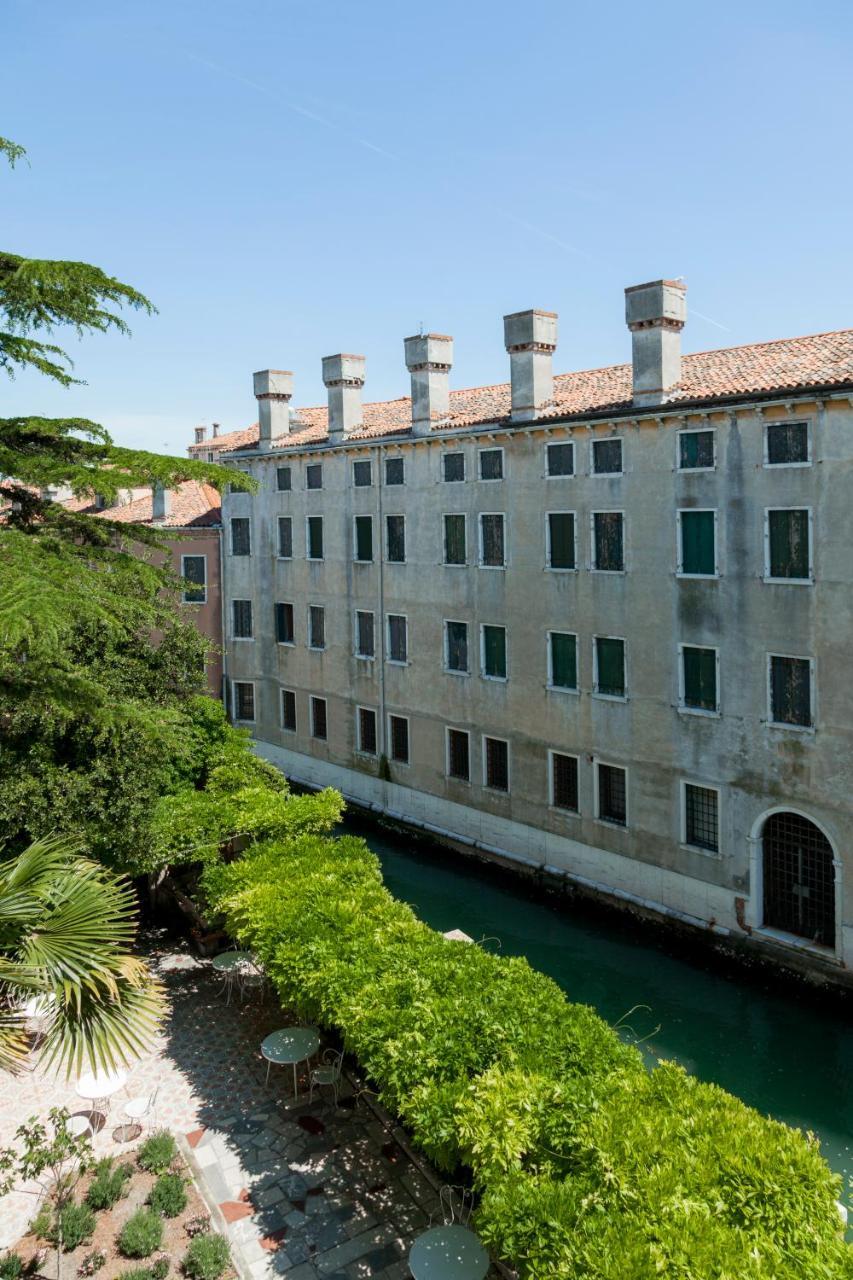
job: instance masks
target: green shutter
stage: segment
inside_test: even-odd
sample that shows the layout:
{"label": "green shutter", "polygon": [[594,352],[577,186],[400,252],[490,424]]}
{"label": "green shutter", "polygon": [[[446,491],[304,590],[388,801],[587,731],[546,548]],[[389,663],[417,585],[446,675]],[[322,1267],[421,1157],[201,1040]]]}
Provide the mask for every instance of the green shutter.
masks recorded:
{"label": "green shutter", "polygon": [[372,532],[372,519],[368,517],[356,517],[356,558],[360,561],[372,561],[373,557]]}
{"label": "green shutter", "polygon": [[715,541],[715,517],[713,511],[682,511],[681,516],[681,573],[688,574],[715,575],[716,570]]}
{"label": "green shutter", "polygon": [[570,634],[551,632],[551,684],[557,688],[577,689],[577,664],[576,637]]}
{"label": "green shutter", "polygon": [[811,680],[810,665],[807,659],[803,659],[774,656],[771,663],[772,718],[775,722],[808,726],[812,725],[811,700]]}
{"label": "green shutter", "polygon": [[572,513],[549,513],[550,545],[550,567],[556,569],[575,569],[575,550],[574,517]]}
{"label": "green shutter", "polygon": [[622,514],[617,512],[602,512],[594,514],[595,560],[595,569],[603,571],[624,571],[623,520]]}
{"label": "green shutter", "polygon": [[450,514],[445,516],[445,563],[452,565],[464,565],[466,561],[466,517],[462,514]]}
{"label": "green shutter", "polygon": [[770,576],[774,578],[785,578],[806,579],[810,576],[809,567],[809,522],[807,510],[771,510],[768,514]]}
{"label": "green shutter", "polygon": [[684,701],[686,706],[713,711],[717,710],[716,667],[716,652],[712,649],[684,647],[682,651],[684,687]]}
{"label": "green shutter", "polygon": [[503,627],[486,625],[483,629],[485,674],[496,678],[506,678],[506,633]]}
{"label": "green shutter", "polygon": [[625,696],[624,648],[624,641],[617,639],[599,637],[596,641],[597,651],[597,692],[617,696]]}

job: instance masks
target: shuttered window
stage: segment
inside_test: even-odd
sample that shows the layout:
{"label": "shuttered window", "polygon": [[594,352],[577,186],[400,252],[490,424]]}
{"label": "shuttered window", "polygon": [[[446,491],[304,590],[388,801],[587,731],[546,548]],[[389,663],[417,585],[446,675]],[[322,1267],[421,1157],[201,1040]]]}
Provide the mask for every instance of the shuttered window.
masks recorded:
{"label": "shuttered window", "polygon": [[251,545],[250,522],[248,518],[232,518],[230,522],[231,530],[231,555],[236,556],[249,556],[251,552]]}
{"label": "shuttered window", "polygon": [[366,611],[356,611],[356,652],[359,657],[370,658],[375,657],[374,613]]}
{"label": "shuttered window", "polygon": [[292,472],[290,466],[281,466],[276,469],[277,483],[277,488],[279,492],[286,492],[291,491],[292,485]]}
{"label": "shuttered window", "polygon": [[372,465],[370,460],[358,460],[353,463],[353,482],[355,487],[370,487],[372,484]]}
{"label": "shuttered window", "polygon": [[769,510],[767,514],[768,530],[768,568],[770,577],[776,579],[810,579],[809,515],[808,509],[786,509],[782,510]]}
{"label": "shuttered window", "polygon": [[593,516],[593,536],[594,568],[599,571],[620,572],[624,570],[623,514],[619,512],[596,512]]}
{"label": "shuttered window", "polygon": [[811,727],[813,720],[811,686],[811,662],[806,658],[771,655],[770,663],[771,719],[776,723]]}
{"label": "shuttered window", "polygon": [[446,644],[446,662],[448,670],[458,672],[467,673],[469,669],[468,660],[468,627],[466,622],[450,621],[445,624]]}
{"label": "shuttered window", "polygon": [[322,560],[324,556],[323,535],[323,516],[311,516],[307,518],[308,541],[308,558],[314,560]]}
{"label": "shuttered window", "polygon": [[577,640],[575,634],[556,632],[550,632],[549,637],[549,685],[555,688],[577,690]]}
{"label": "shuttered window", "polygon": [[316,739],[327,740],[327,705],[325,699],[315,696],[311,696],[312,736]]}
{"label": "shuttered window", "polygon": [[489,789],[505,792],[509,791],[509,774],[508,745],[506,741],[500,739],[485,737],[484,742],[485,764],[485,786]]}
{"label": "shuttered window", "polygon": [[401,457],[386,458],[385,465],[385,484],[389,486],[400,485],[404,484],[404,459]]}
{"label": "shuttered window", "polygon": [[185,584],[182,596],[183,603],[190,603],[201,604],[206,602],[206,555],[188,555],[182,557],[182,575],[185,580]]}
{"label": "shuttered window", "polygon": [[293,557],[292,517],[278,517],[278,557],[288,559]]}
{"label": "shuttered window", "polygon": [[624,697],[626,691],[625,668],[625,640],[609,637],[595,637],[595,691],[600,694],[617,697]]}
{"label": "shuttered window", "polygon": [[371,562],[373,558],[373,522],[371,516],[356,516],[354,520],[355,536],[355,559],[360,562]]}
{"label": "shuttered window", "polygon": [[312,605],[309,609],[309,647],[316,649],[325,649],[325,607]]}
{"label": "shuttered window", "polygon": [[442,460],[443,472],[443,480],[446,482],[462,482],[465,478],[465,455],[461,452],[454,452],[450,453],[445,453]]}
{"label": "shuttered window", "polygon": [[470,749],[469,734],[463,730],[449,729],[447,733],[447,750],[448,758],[447,765],[449,777],[468,782],[470,779]]}
{"label": "shuttered window", "polygon": [[391,662],[406,663],[408,659],[407,628],[407,618],[402,615],[388,615],[388,657]]}
{"label": "shuttered window", "polygon": [[575,518],[573,513],[561,512],[550,512],[548,516],[548,568],[559,570],[570,570],[576,568],[575,541]]}
{"label": "shuttered window", "polygon": [[362,753],[373,755],[377,754],[377,741],[376,712],[366,708],[358,708],[358,748]]}
{"label": "shuttered window", "polygon": [[685,815],[685,843],[712,852],[717,852],[719,847],[718,794],[716,790],[691,784],[685,784],[684,791]]}
{"label": "shuttered window", "polygon": [[483,647],[483,673],[486,677],[498,679],[506,679],[507,668],[506,630],[503,626],[489,625],[484,625],[482,629]]}
{"label": "shuttered window", "polygon": [[409,723],[407,718],[390,714],[389,719],[390,755],[393,762],[407,764],[409,760]]}
{"label": "shuttered window", "polygon": [[503,449],[497,449],[481,450],[479,455],[480,480],[502,480],[504,475],[503,462]]}
{"label": "shuttered window", "polygon": [[405,516],[401,515],[387,515],[386,520],[387,560],[392,563],[404,563],[406,559]]}
{"label": "shuttered window", "polygon": [[683,701],[684,707],[710,711],[716,711],[718,707],[717,676],[717,655],[715,649],[686,646],[682,646]]}
{"label": "shuttered window", "polygon": [[598,818],[620,825],[626,825],[627,814],[626,773],[624,769],[599,763],[597,767],[598,789]]}
{"label": "shuttered window", "polygon": [[504,516],[500,514],[482,514],[480,518],[481,536],[481,564],[486,567],[505,567],[505,547]]}
{"label": "shuttered window", "polygon": [[714,431],[684,431],[679,434],[679,469],[683,470],[696,469],[709,469],[714,467]]}
{"label": "shuttered window", "polygon": [[715,512],[706,510],[696,511],[680,511],[680,546],[681,552],[679,570],[682,574],[689,575],[714,576],[716,572],[715,522]]}
{"label": "shuttered window", "polygon": [[276,639],[278,643],[294,644],[294,611],[293,604],[288,602],[276,602],[275,607],[275,621]]}
{"label": "shuttered window", "polygon": [[232,637],[237,638],[253,638],[253,617],[251,600],[233,600],[232,605]]}
{"label": "shuttered window", "polygon": [[306,478],[306,488],[310,490],[320,490],[323,486],[322,463],[308,464],[305,471]]}
{"label": "shuttered window", "polygon": [[555,752],[551,752],[551,803],[554,807],[573,812],[578,811],[578,761],[576,757]]}
{"label": "shuttered window", "polygon": [[291,690],[282,689],[281,692],[281,706],[282,728],[287,731],[292,732],[296,732],[297,727],[296,714],[296,700],[295,693]]}
{"label": "shuttered window", "polygon": [[574,474],[574,446],[572,442],[561,442],[548,445],[546,450],[547,462],[547,473],[549,477],[570,476]]}
{"label": "shuttered window", "polygon": [[247,682],[234,682],[235,706],[235,718],[241,721],[252,722],[255,718],[254,684]]}
{"label": "shuttered window", "polygon": [[444,518],[444,563],[450,565],[465,565],[467,560],[466,533],[466,518],[464,514],[446,514]]}
{"label": "shuttered window", "polygon": [[622,472],[622,439],[603,439],[593,441],[592,447],[593,465],[593,473],[598,474],[618,474]]}
{"label": "shuttered window", "polygon": [[808,422],[803,422],[767,423],[766,428],[766,460],[768,465],[791,465],[807,463],[809,459]]}

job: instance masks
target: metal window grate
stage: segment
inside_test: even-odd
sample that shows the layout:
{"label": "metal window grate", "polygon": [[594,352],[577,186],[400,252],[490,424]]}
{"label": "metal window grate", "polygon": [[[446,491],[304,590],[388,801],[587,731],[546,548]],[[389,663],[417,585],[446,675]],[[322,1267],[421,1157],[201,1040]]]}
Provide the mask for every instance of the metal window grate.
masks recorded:
{"label": "metal window grate", "polygon": [[366,754],[375,755],[377,751],[376,712],[365,708],[359,708],[358,715],[359,739],[359,750]]}
{"label": "metal window grate", "polygon": [[254,687],[253,683],[235,682],[235,711],[237,720],[252,722],[255,718]]}
{"label": "metal window grate", "polygon": [[501,739],[485,738],[486,775],[485,782],[487,788],[504,792],[508,791],[509,778],[508,773],[508,744]]}
{"label": "metal window grate", "polygon": [[576,812],[578,808],[578,761],[576,757],[566,755],[554,752],[552,756],[552,803],[554,807]]}
{"label": "metal window grate", "polygon": [[297,727],[296,718],[296,702],[295,693],[290,690],[281,690],[282,729],[295,733]]}
{"label": "metal window grate", "polygon": [[766,430],[767,462],[772,465],[803,463],[808,461],[808,424],[804,422],[767,423]]}
{"label": "metal window grate", "polygon": [[621,572],[624,568],[623,516],[621,512],[596,512],[593,519],[594,541],[594,568],[600,571]]}
{"label": "metal window grate", "polygon": [[311,702],[312,724],[312,736],[317,739],[323,740],[327,740],[327,707],[326,700],[312,695]]}
{"label": "metal window grate", "polygon": [[774,655],[771,658],[771,718],[775,723],[812,726],[811,696],[811,665],[809,659]]}
{"label": "metal window grate", "polygon": [[809,514],[807,509],[775,509],[768,512],[769,571],[770,578],[781,578],[808,579],[810,575]]}
{"label": "metal window grate", "polygon": [[232,605],[233,628],[232,633],[235,638],[252,638],[253,632],[252,601],[248,600],[233,600]]}
{"label": "metal window grate", "polygon": [[794,813],[784,812],[771,815],[764,824],[762,839],[764,883],[764,924],[827,946],[835,945],[835,872],[831,847],[827,839],[809,819]]}
{"label": "metal window grate", "polygon": [[504,567],[505,559],[504,516],[500,514],[481,514],[482,564],[488,567]]}
{"label": "metal window grate", "polygon": [[292,558],[293,554],[292,517],[278,517],[278,555],[282,558]]}
{"label": "metal window grate", "polygon": [[449,565],[465,565],[467,559],[466,536],[466,518],[464,514],[449,514],[444,516],[444,541],[445,563]]}
{"label": "metal window grate", "polygon": [[718,796],[716,791],[692,784],[685,784],[685,843],[717,853],[719,846],[718,817]]}
{"label": "metal window grate", "polygon": [[683,684],[684,705],[690,708],[713,711],[717,711],[717,674],[716,653],[714,649],[684,646],[682,650]]}
{"label": "metal window grate", "polygon": [[598,768],[598,784],[599,818],[621,825],[626,825],[626,775],[624,769],[599,763]]}
{"label": "metal window grate", "polygon": [[498,480],[503,479],[503,451],[499,449],[481,450],[479,455],[480,475],[481,480]]}
{"label": "metal window grate", "polygon": [[391,715],[389,719],[390,725],[390,749],[391,759],[398,763],[409,763],[409,723],[405,717]]}
{"label": "metal window grate", "polygon": [[448,773],[450,777],[465,781],[470,781],[470,751],[469,734],[465,731],[450,729],[448,733]]}
{"label": "metal window grate", "polygon": [[247,556],[251,554],[251,543],[250,522],[248,518],[243,517],[231,519],[231,553],[235,556]]}
{"label": "metal window grate", "polygon": [[394,662],[406,663],[408,659],[407,644],[407,618],[402,615],[388,615],[388,621],[389,659]]}
{"label": "metal window grate", "polygon": [[392,563],[404,563],[406,558],[405,515],[387,515],[386,520],[387,552],[387,560]]}
{"label": "metal window grate", "polygon": [[574,475],[574,446],[572,442],[561,442],[547,445],[547,470],[549,477]]}
{"label": "metal window grate", "polygon": [[461,452],[453,452],[443,454],[443,478],[445,482],[460,482],[465,480],[465,455]]}

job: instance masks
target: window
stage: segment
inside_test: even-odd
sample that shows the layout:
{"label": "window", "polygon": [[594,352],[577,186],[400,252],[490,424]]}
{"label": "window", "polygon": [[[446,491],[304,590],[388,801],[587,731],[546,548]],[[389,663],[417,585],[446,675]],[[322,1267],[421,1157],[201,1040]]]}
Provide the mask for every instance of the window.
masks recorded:
{"label": "window", "polygon": [[323,606],[310,605],[309,610],[309,648],[320,650],[325,649],[325,610]]}
{"label": "window", "polygon": [[486,624],[481,627],[481,660],[483,676],[487,678],[501,680],[507,680],[507,658],[506,627]]}
{"label": "window", "polygon": [[548,659],[549,663],[548,680],[549,687],[554,689],[577,690],[577,636],[570,633],[548,632]]}
{"label": "window", "polygon": [[285,731],[292,732],[296,732],[297,728],[296,713],[296,699],[294,691],[283,689],[281,691],[281,726]]}
{"label": "window", "polygon": [[576,757],[552,751],[549,753],[550,759],[551,803],[553,807],[572,812],[578,812],[578,761]]}
{"label": "window", "polygon": [[372,465],[370,460],[358,460],[353,462],[353,482],[355,487],[370,487],[372,484]]}
{"label": "window", "polygon": [[443,480],[446,482],[461,482],[465,480],[465,455],[461,452],[450,452],[443,454],[442,462],[443,468]]}
{"label": "window", "polygon": [[449,777],[466,782],[470,781],[470,741],[468,732],[455,729],[447,729],[447,773]]}
{"label": "window", "polygon": [[508,793],[509,787],[509,767],[508,744],[505,740],[488,737],[483,737],[484,753],[484,786],[489,789]]}
{"label": "window", "polygon": [[553,570],[572,570],[576,568],[575,538],[575,513],[559,512],[550,512],[547,518],[547,566]]}
{"label": "window", "polygon": [[311,708],[312,737],[321,740],[327,740],[327,706],[326,699],[312,695],[310,700]]}
{"label": "window", "polygon": [[444,563],[448,565],[465,565],[467,561],[466,515],[462,514],[445,514],[444,519]]}
{"label": "window", "polygon": [[403,457],[393,457],[385,460],[385,484],[388,486],[404,484],[404,461]]}
{"label": "window", "polygon": [[390,757],[393,762],[404,764],[409,764],[409,723],[408,718],[391,714],[389,718],[389,747]]}
{"label": "window", "polygon": [[305,471],[306,481],[306,488],[310,490],[318,490],[323,488],[323,480],[322,463],[308,464]]}
{"label": "window", "polygon": [[718,790],[684,782],[683,787],[684,824],[683,837],[684,843],[710,852],[719,852],[718,810]]}
{"label": "window", "polygon": [[572,476],[574,472],[574,444],[570,442],[551,443],[546,446],[546,470],[548,477]]}
{"label": "window", "polygon": [[505,568],[505,541],[504,514],[480,514],[480,563],[482,567]]}
{"label": "window", "polygon": [[481,480],[492,481],[504,479],[503,456],[503,448],[498,448],[479,450],[479,474]]}
{"label": "window", "polygon": [[716,512],[712,510],[680,510],[679,515],[679,548],[678,573],[687,576],[714,577],[717,573],[716,540]]}
{"label": "window", "polygon": [[717,713],[719,709],[717,681],[718,653],[717,648],[705,648],[682,645],[681,650],[681,706],[685,709]]}
{"label": "window", "polygon": [[767,577],[771,579],[808,581],[811,577],[810,530],[810,513],[808,509],[771,509],[766,512],[766,528],[765,532]]}
{"label": "window", "polygon": [[593,533],[593,569],[602,572],[624,572],[624,521],[622,512],[597,512],[592,515]]}
{"label": "window", "polygon": [[232,600],[232,638],[249,639],[253,638],[252,600]]}
{"label": "window", "polygon": [[621,474],[623,469],[622,454],[622,440],[618,438],[592,440],[592,470],[594,474]]}
{"label": "window", "polygon": [[769,660],[770,702],[770,718],[773,723],[811,728],[813,722],[812,697],[812,663],[808,658],[771,655]]}
{"label": "window", "polygon": [[407,663],[408,658],[407,619],[404,615],[388,615],[387,619],[388,637],[388,661],[403,664]]}
{"label": "window", "polygon": [[250,682],[238,682],[234,681],[235,718],[240,721],[253,722],[255,718],[255,691],[254,684]]}
{"label": "window", "polygon": [[356,653],[359,658],[375,658],[374,613],[366,611],[356,611]]}
{"label": "window", "polygon": [[388,562],[395,563],[404,563],[406,559],[405,516],[401,515],[387,515],[386,520],[386,549]]}
{"label": "window", "polygon": [[357,750],[364,754],[377,755],[377,739],[376,712],[371,709],[361,707],[357,709]]}
{"label": "window", "polygon": [[183,603],[206,604],[206,555],[182,555],[181,560],[181,574],[186,583],[183,590],[182,599]]}
{"label": "window", "polygon": [[278,554],[279,558],[291,559],[293,554],[292,517],[278,517]]}
{"label": "window", "polygon": [[625,662],[625,643],[623,639],[608,637],[594,637],[594,691],[599,695],[618,698],[624,698],[626,694]]}
{"label": "window", "polygon": [[307,558],[311,560],[322,560],[324,556],[323,516],[308,516],[307,521]]}
{"label": "window", "polygon": [[286,602],[276,602],[275,607],[275,627],[277,643],[294,645],[295,634],[294,629],[294,608],[292,603]]}
{"label": "window", "polygon": [[354,517],[355,547],[355,561],[360,562],[373,562],[373,519],[370,515]]}
{"label": "window", "polygon": [[791,466],[807,464],[810,460],[809,451],[809,431],[807,422],[775,422],[765,424],[765,460],[767,465],[782,465]]}
{"label": "window", "polygon": [[468,674],[469,670],[468,657],[468,623],[456,621],[447,621],[445,625],[445,664],[448,671]]}
{"label": "window", "polygon": [[231,532],[231,554],[235,556],[249,556],[251,552],[250,520],[244,517],[240,518],[235,517],[230,520]]}
{"label": "window", "polygon": [[281,466],[276,469],[277,485],[278,492],[289,492],[292,488],[292,471],[290,466]]}
{"label": "window", "polygon": [[597,815],[599,819],[623,826],[627,824],[626,783],[626,770],[598,762],[596,771],[597,783]]}
{"label": "window", "polygon": [[681,431],[678,435],[678,470],[707,470],[715,468],[715,439],[713,430],[696,430],[694,431]]}

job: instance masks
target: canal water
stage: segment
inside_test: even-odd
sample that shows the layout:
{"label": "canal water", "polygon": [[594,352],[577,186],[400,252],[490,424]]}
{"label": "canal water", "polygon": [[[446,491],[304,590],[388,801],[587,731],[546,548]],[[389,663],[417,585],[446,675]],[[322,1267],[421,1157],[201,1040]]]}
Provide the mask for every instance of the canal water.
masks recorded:
{"label": "canal water", "polygon": [[760,1111],[818,1135],[825,1158],[844,1178],[846,1200],[853,1163],[853,1020],[850,1001],[814,995],[794,981],[786,988],[739,971],[726,974],[707,956],[674,952],[657,934],[627,919],[577,903],[534,896],[522,880],[437,846],[349,818],[346,829],[363,836],[380,859],[387,887],[395,896],[411,904],[421,918],[441,932],[458,927],[475,939],[498,938],[502,955],[525,955],[532,965],[557,981],[572,1001],[591,1005],[612,1025],[636,1005],[650,1006],[633,1012],[629,1023],[639,1037],[650,1036],[644,1046],[658,1057],[676,1060],[699,1078],[718,1083]]}

